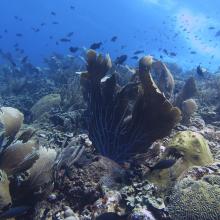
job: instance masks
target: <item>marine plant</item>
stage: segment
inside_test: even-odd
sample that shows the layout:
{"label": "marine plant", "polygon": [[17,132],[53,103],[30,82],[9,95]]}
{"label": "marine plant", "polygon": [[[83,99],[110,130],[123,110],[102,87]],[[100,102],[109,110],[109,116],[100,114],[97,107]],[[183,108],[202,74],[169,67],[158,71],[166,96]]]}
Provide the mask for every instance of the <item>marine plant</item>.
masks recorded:
{"label": "marine plant", "polygon": [[150,71],[152,63],[152,59],[150,56],[144,57],[140,60],[137,72],[139,79],[137,82],[131,82],[122,87],[117,84],[115,74],[107,74],[112,66],[109,55],[103,56],[90,49],[87,54],[87,71],[81,74],[81,82],[84,97],[87,103],[87,117],[89,137],[95,147],[100,154],[118,162],[125,161],[135,154],[145,152],[155,140],[162,138],[170,134],[171,130],[181,120],[181,114],[179,109],[172,106],[162,93],[158,89],[151,76]]}

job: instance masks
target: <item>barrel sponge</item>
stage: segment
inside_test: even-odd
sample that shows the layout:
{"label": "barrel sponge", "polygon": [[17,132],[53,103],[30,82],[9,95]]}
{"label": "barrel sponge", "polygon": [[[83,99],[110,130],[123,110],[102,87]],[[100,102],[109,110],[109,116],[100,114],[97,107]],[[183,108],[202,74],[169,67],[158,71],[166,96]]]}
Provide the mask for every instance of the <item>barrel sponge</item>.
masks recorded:
{"label": "barrel sponge", "polygon": [[198,219],[203,220],[220,220],[220,187],[219,183],[220,181],[220,176],[216,176],[215,179],[219,179],[213,183],[207,182],[204,178],[196,181],[189,177],[185,178],[176,184],[174,190],[169,199],[168,210],[170,215],[172,219],[185,220],[185,219],[196,220]]}
{"label": "barrel sponge", "polygon": [[188,163],[189,166],[197,165],[199,166],[203,165],[207,165],[213,163],[213,157],[206,140],[205,139],[201,134],[195,132],[189,131],[181,131],[183,132],[179,132],[173,137],[168,145],[168,148],[177,150],[178,151],[183,155],[183,160]]}

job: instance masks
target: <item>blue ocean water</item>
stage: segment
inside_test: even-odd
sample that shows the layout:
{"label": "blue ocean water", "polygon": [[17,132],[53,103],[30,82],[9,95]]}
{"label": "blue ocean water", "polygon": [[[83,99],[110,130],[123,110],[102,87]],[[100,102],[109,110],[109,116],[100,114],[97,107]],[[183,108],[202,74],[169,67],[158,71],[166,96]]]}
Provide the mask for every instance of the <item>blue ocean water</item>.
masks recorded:
{"label": "blue ocean water", "polygon": [[[219,12],[220,2],[217,0],[139,0],[38,0],[0,0],[0,6],[1,10],[0,17],[0,49],[6,52],[11,52],[15,59],[20,59],[27,55],[35,65],[42,65],[45,57],[49,56],[53,52],[65,54],[71,54],[69,47],[82,47],[89,48],[92,43],[103,42],[99,51],[110,53],[113,58],[125,54],[130,58],[125,62],[133,66],[138,62],[133,57],[135,51],[142,50],[145,52],[137,55],[150,54],[156,58],[168,62],[175,62],[185,69],[191,69],[200,64],[211,71],[215,71],[219,68],[220,54],[220,22],[219,24],[220,14]],[[68,36],[73,31],[73,35],[67,38],[72,40],[69,42],[63,42],[59,40]],[[111,38],[117,36],[116,42],[112,42]],[[25,50],[21,55],[20,50]],[[17,47],[19,50],[15,51]]]}

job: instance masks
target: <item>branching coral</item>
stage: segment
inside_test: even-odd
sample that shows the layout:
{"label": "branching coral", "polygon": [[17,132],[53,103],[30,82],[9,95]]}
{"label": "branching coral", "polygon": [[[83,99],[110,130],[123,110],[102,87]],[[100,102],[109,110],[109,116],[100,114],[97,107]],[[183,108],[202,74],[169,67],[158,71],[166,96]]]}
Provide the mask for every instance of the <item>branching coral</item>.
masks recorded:
{"label": "branching coral", "polygon": [[[107,75],[111,65],[111,60],[109,56],[104,57],[101,55],[97,55],[95,51],[89,50],[87,54],[87,72],[81,73],[81,83],[83,87],[83,93],[88,105],[88,124],[89,136],[95,147],[99,153],[116,161],[123,161],[135,154],[143,152],[147,150],[151,143],[158,139],[170,134],[171,130],[181,118],[179,109],[173,107],[165,97],[158,89],[152,79],[150,72],[152,61],[152,57],[145,57],[140,60],[139,65],[139,70],[137,71],[140,81],[136,83],[129,83],[123,87],[119,87],[116,82],[115,74]],[[134,105],[130,106],[129,97],[134,91],[138,91]]]}

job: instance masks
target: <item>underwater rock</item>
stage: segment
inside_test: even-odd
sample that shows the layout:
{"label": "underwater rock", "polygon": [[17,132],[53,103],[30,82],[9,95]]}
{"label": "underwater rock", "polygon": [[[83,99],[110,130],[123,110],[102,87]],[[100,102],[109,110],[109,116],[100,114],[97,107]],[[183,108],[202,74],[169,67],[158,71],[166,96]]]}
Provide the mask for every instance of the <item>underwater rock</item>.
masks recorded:
{"label": "underwater rock", "polygon": [[219,171],[215,173],[209,174],[205,173],[205,175],[201,173],[202,167],[197,169],[197,174],[195,177],[195,172],[186,174],[184,178],[180,181],[176,183],[172,193],[169,198],[167,207],[172,219],[184,220],[187,219],[195,220],[199,219],[204,220],[216,220],[220,219],[220,180]]}
{"label": "underwater rock", "polygon": [[130,215],[129,218],[131,220],[156,220],[156,219],[149,210],[145,209],[142,208],[142,209],[137,210]]}
{"label": "underwater rock", "polygon": [[[163,199],[159,197],[156,195],[157,189],[155,185],[151,183],[146,180],[142,180],[141,182],[134,182],[132,183],[134,184],[123,187],[120,191],[122,195],[122,197],[127,207],[127,209],[132,211],[133,219],[139,212],[138,216],[145,216],[145,218],[148,214],[152,213],[151,216],[153,217],[157,216],[158,218],[164,216],[165,214],[165,207]],[[140,212],[145,211],[142,213]]]}
{"label": "underwater rock", "polygon": [[[94,216],[98,218],[95,219],[101,219],[100,215],[101,216],[106,213],[114,213],[115,216],[121,216],[125,214],[125,207],[124,207],[121,205],[122,199],[120,192],[115,190],[105,190],[103,197],[98,200],[94,203],[93,208],[95,211]],[[102,219],[104,217],[103,215]]]}
{"label": "underwater rock", "polygon": [[61,102],[61,98],[59,94],[50,94],[43,97],[35,104],[34,105],[31,109],[31,114],[32,112],[33,118],[34,120],[38,119],[44,115],[44,114],[49,112],[51,109],[59,106]]}
{"label": "underwater rock", "polygon": [[9,206],[10,206],[12,202],[9,190],[9,181],[7,175],[4,171],[0,170],[0,214],[3,208],[9,208]]}
{"label": "underwater rock", "polygon": [[83,109],[77,109],[79,110],[70,111],[62,113],[58,112],[58,113],[51,114],[50,119],[50,120],[56,128],[62,131],[67,132],[81,133],[82,130],[85,130],[86,126],[86,123],[84,115],[85,115],[85,110]]}
{"label": "underwater rock", "polygon": [[[181,119],[181,114],[179,109],[172,106],[169,102],[156,86],[150,74],[150,71],[153,60],[150,56],[142,58],[139,63],[139,69],[136,74],[139,76],[139,82],[129,83],[123,87],[119,87],[116,82],[116,77],[114,74],[110,75],[106,75],[112,66],[110,57],[108,55],[105,57],[89,49],[87,55],[87,72],[81,73],[81,81],[84,97],[88,105],[87,112],[89,137],[97,151],[103,156],[105,156],[117,162],[122,162],[139,153],[147,152],[147,150],[154,141],[169,135],[172,129]],[[131,108],[128,95],[131,90],[135,90],[139,91],[137,98]]]}
{"label": "underwater rock", "polygon": [[165,95],[168,100],[171,98],[172,98],[175,85],[175,82],[173,77],[170,71],[164,63],[160,61],[154,61],[152,67],[154,73],[155,71],[155,80],[157,85],[161,92],[165,94]]}
{"label": "underwater rock", "polygon": [[198,108],[198,107],[194,99],[188,99],[184,101],[183,100],[181,111],[182,109],[183,117],[182,122],[187,125],[191,124],[190,123],[190,120],[191,116],[195,113]]}

